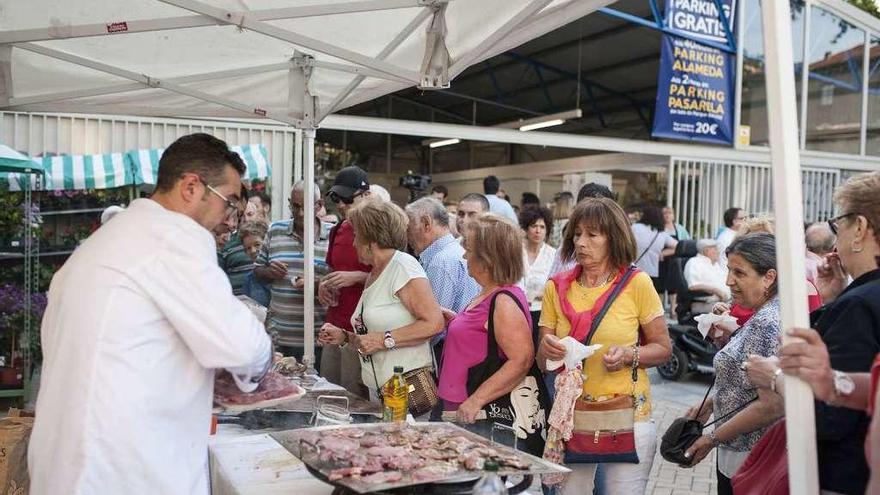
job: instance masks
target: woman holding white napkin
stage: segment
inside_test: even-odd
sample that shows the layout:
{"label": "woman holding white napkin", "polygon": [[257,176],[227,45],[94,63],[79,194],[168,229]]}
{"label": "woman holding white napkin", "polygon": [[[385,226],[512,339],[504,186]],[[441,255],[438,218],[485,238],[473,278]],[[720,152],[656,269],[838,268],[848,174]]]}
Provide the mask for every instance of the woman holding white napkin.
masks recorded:
{"label": "woman holding white napkin", "polygon": [[[656,427],[651,420],[650,385],[645,369],[667,362],[672,351],[661,301],[648,274],[630,268],[636,256],[636,244],[626,215],[618,204],[606,198],[588,198],[578,204],[573,213],[561,248],[563,258],[574,258],[578,262],[574,269],[555,276],[546,284],[540,323],[541,339],[537,353],[539,367],[545,367],[547,360],[563,360],[567,349],[559,340],[569,335],[582,343],[592,345],[601,344],[602,348],[583,361],[583,383],[580,397],[576,398],[572,418],[574,436],[565,442],[565,463],[573,470],[563,488],[563,493],[591,493],[597,462],[603,463],[606,494],[644,494],[656,448]],[[629,422],[631,450],[626,456],[609,451],[584,454],[589,448],[577,440],[588,429],[597,439],[612,435],[603,424],[590,424],[591,418],[601,416],[610,411]],[[604,308],[604,316],[597,318]],[[593,329],[593,321],[600,322]]]}

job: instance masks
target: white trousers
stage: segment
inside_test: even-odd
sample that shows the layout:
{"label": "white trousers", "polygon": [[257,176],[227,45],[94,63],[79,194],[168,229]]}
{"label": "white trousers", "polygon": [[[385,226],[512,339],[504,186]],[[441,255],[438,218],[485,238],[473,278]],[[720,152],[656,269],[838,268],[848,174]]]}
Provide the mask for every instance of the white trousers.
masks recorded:
{"label": "white trousers", "polygon": [[[655,456],[657,445],[657,431],[656,424],[652,421],[635,423],[634,427],[636,451],[640,462],[636,464],[628,463],[612,463],[602,464],[602,469],[604,476],[604,495],[637,495],[644,494]],[[592,494],[597,464],[569,464],[565,466],[572,470],[562,488],[562,495],[579,495]]]}

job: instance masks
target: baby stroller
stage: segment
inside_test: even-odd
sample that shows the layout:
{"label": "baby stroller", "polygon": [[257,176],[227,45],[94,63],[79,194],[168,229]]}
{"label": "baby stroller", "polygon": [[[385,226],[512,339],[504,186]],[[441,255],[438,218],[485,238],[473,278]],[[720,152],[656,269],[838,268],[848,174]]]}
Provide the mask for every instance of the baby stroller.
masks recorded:
{"label": "baby stroller", "polygon": [[692,311],[693,303],[710,294],[700,291],[690,291],[683,274],[686,262],[697,254],[696,240],[684,240],[678,242],[674,256],[670,261],[673,265],[672,269],[678,272],[674,275],[668,277],[668,282],[676,285],[678,295],[675,311],[677,323],[669,325],[669,332],[672,343],[672,353],[669,360],[657,368],[660,375],[664,378],[671,381],[679,381],[687,372],[696,371],[704,373],[714,373],[713,358],[718,349],[715,345],[704,339],[697,328],[697,324],[694,318],[699,314]]}

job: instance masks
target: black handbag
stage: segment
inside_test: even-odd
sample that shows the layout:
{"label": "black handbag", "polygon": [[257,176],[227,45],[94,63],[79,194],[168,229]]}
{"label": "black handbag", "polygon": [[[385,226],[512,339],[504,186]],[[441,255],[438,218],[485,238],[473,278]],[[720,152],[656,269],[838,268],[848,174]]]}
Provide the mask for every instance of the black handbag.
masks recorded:
{"label": "black handbag", "polygon": [[[533,360],[529,371],[523,381],[509,393],[504,394],[483,406],[488,421],[505,426],[513,430],[518,441],[517,448],[536,456],[542,457],[546,435],[546,419],[550,409],[549,395],[537,363]],[[495,338],[494,315],[496,299],[499,294],[507,294],[515,301],[524,314],[528,314],[514,294],[506,290],[500,290],[493,295],[490,305],[487,329],[487,355],[484,361],[468,369],[467,384],[468,396],[472,395],[484,382],[501,368],[505,361],[498,355],[499,348]]]}
{"label": "black handbag", "polygon": [[[707,427],[738,412],[757,399],[757,396],[744,404],[704,425],[697,420],[685,417],[676,418],[663,435],[661,440],[660,451],[661,455],[665,460],[687,467],[691,467],[692,459],[685,457],[687,451],[703,434],[703,430]],[[714,380],[706,392],[695,417],[699,417],[714,383]]]}

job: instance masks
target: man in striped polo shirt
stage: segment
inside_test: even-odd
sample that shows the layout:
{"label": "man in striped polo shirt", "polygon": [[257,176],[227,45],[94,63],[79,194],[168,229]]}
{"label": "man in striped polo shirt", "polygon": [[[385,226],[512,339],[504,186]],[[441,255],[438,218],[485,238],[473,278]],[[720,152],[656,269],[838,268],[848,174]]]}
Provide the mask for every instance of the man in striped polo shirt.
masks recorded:
{"label": "man in striped polo shirt", "polygon": [[[266,327],[275,337],[277,345],[290,348],[292,354],[298,359],[302,359],[304,348],[304,252],[303,237],[304,215],[304,183],[300,181],[293,185],[288,202],[293,218],[272,223],[255,262],[254,273],[257,279],[269,285],[271,295]],[[325,259],[327,250],[326,241],[316,241],[314,251],[315,273],[318,278],[329,272]],[[319,328],[323,322],[324,310],[316,297],[314,314],[315,328]],[[319,188],[315,184],[315,211],[319,210],[323,205]],[[316,232],[320,227],[320,221],[315,219]],[[320,358],[316,349],[316,360]]]}

